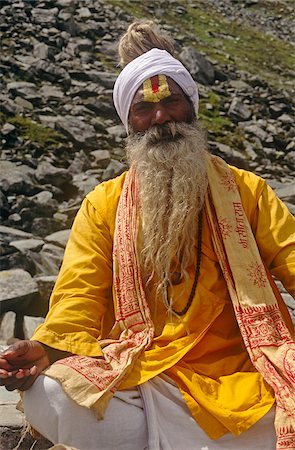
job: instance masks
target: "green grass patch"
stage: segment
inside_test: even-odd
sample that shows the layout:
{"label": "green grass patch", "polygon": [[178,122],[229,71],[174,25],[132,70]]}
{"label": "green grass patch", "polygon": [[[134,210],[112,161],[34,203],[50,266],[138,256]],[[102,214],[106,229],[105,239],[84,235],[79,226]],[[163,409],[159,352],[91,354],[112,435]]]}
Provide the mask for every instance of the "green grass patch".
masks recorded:
{"label": "green grass patch", "polygon": [[45,127],[32,121],[29,119],[19,115],[8,118],[7,122],[15,126],[20,136],[24,138],[25,140],[29,140],[40,145],[42,147],[59,144],[63,138],[61,134],[51,129],[52,128]]}

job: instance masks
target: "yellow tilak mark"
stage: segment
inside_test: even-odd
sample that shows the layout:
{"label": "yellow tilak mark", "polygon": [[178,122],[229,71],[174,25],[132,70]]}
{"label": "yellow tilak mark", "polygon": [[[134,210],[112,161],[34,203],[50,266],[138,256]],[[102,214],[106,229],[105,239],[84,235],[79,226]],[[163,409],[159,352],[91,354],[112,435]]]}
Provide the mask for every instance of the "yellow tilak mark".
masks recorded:
{"label": "yellow tilak mark", "polygon": [[165,75],[159,75],[156,77],[150,78],[144,81],[143,85],[144,101],[149,102],[154,102],[152,103],[158,102],[167,97],[171,95],[168,84],[167,79]]}

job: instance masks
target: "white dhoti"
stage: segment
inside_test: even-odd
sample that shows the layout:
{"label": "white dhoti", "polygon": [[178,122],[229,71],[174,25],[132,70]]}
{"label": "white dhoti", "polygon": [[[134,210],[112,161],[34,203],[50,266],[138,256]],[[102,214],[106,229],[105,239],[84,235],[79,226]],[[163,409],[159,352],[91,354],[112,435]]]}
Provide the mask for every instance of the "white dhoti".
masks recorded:
{"label": "white dhoti", "polygon": [[250,450],[275,450],[276,444],[276,439],[274,427],[274,408],[247,431],[236,437],[228,433],[218,440],[211,440],[194,420],[178,388],[174,385],[159,377],[155,378],[135,389],[123,391],[117,391],[110,402],[105,415],[104,420],[98,421],[92,411],[78,405],[66,395],[57,381],[45,376],[39,376],[32,388],[25,392],[24,399],[25,414],[31,425],[45,437],[55,444],[60,443],[82,450]]}

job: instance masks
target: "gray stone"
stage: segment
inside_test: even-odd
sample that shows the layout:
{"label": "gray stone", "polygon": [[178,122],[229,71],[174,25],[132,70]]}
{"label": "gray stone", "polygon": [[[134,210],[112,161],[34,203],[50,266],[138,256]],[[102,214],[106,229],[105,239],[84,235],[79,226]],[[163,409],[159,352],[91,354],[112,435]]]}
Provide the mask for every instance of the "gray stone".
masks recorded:
{"label": "gray stone", "polygon": [[87,72],[90,79],[94,82],[100,83],[103,86],[109,89],[112,89],[116,80],[117,76],[115,73],[112,73],[105,71],[90,70]]}
{"label": "gray stone", "polygon": [[229,146],[218,142],[210,142],[210,146],[214,147],[213,148],[213,152],[222,157],[226,159],[228,162],[241,168],[247,169],[249,168],[249,164],[247,160],[243,154]]}
{"label": "gray stone", "polygon": [[78,9],[77,8],[78,17],[81,19],[87,19],[91,17],[92,15],[90,11],[87,7],[82,7]]}
{"label": "gray stone", "polygon": [[[47,100],[48,102],[57,101],[61,101],[64,97],[64,93],[62,89],[56,86],[53,86],[49,84],[43,84],[39,91],[43,98]],[[57,119],[55,118],[51,118],[51,120],[52,120]],[[54,124],[55,126],[56,121],[57,120],[55,120]]]}
{"label": "gray stone", "polygon": [[285,161],[288,162],[286,163],[293,167],[294,170],[295,166],[295,150],[290,151],[285,157]]}
{"label": "gray stone", "polygon": [[36,58],[40,59],[44,59],[46,60],[48,56],[48,45],[42,42],[38,42],[34,47],[33,53]]}
{"label": "gray stone", "polygon": [[275,190],[277,196],[284,201],[290,202],[290,203],[294,204],[295,202],[295,182],[287,184],[286,184],[283,186],[276,189]]}
{"label": "gray stone", "polygon": [[214,83],[215,77],[215,70],[213,65],[200,53],[191,47],[185,47],[180,54],[180,59],[189,71],[193,78],[200,83],[205,85],[209,85]]}
{"label": "gray stone", "polygon": [[36,283],[29,273],[21,269],[14,269],[10,270],[5,270],[0,273],[0,310],[2,313],[8,311],[16,311],[14,312],[24,311],[30,303],[34,301],[38,296],[38,288]]}
{"label": "gray stone", "polygon": [[284,203],[287,207],[290,213],[294,216],[295,216],[295,204],[292,204],[286,201],[284,201]]}
{"label": "gray stone", "polygon": [[3,342],[7,343],[10,340],[14,338],[14,335],[16,323],[16,313],[12,311],[9,311],[4,314],[0,316],[0,343]]}
{"label": "gray stone", "polygon": [[1,131],[2,135],[6,136],[10,134],[16,130],[16,127],[13,125],[9,123],[5,123],[2,128]]}
{"label": "gray stone", "polygon": [[20,251],[25,253],[28,250],[34,251],[38,251],[41,250],[42,246],[44,245],[44,241],[39,239],[26,239],[24,240],[10,241],[10,245],[14,247]]}
{"label": "gray stone", "polygon": [[93,159],[92,163],[92,167],[98,167],[104,169],[107,167],[110,162],[111,158],[110,152],[107,150],[94,150],[96,151],[92,151],[90,154]]}
{"label": "gray stone", "polygon": [[81,197],[84,197],[97,186],[100,182],[100,177],[97,175],[89,175],[81,173],[82,174],[78,174],[74,175],[73,179],[73,183],[75,187],[77,187]]}
{"label": "gray stone", "polygon": [[50,162],[46,161],[42,161],[38,165],[35,176],[38,181],[43,184],[52,184],[59,187],[63,185],[64,183],[69,182],[72,178],[70,174],[66,169],[60,168],[53,166]]}
{"label": "gray stone", "polygon": [[126,166],[122,163],[116,160],[114,160],[112,159],[106,169],[104,170],[102,178],[102,181],[105,181],[111,178],[113,178],[121,174],[126,170]]}
{"label": "gray stone", "polygon": [[295,300],[290,294],[286,293],[282,293],[282,296],[286,305],[293,310],[295,310]]}
{"label": "gray stone", "polygon": [[44,25],[55,23],[56,17],[59,11],[58,8],[45,9],[36,7],[38,8],[32,8],[32,16],[33,22]]}
{"label": "gray stone", "polygon": [[83,51],[90,52],[93,48],[93,43],[90,39],[72,38],[71,38],[68,44],[66,49],[67,53],[68,53],[73,56],[81,56],[81,52],[85,52]]}
{"label": "gray stone", "polygon": [[33,196],[29,198],[30,202],[33,203],[34,206],[38,212],[40,212],[44,210],[44,208],[49,209],[51,213],[51,210],[56,210],[58,207],[58,203],[54,198],[53,200],[53,196],[52,192],[44,190]]}
{"label": "gray stone", "polygon": [[41,300],[44,305],[46,305],[46,309],[48,309],[48,305],[51,293],[54,287],[57,277],[56,275],[48,275],[50,276],[42,275],[44,276],[35,277],[34,280],[36,281],[40,295]]}
{"label": "gray stone", "polygon": [[251,109],[246,105],[237,97],[235,97],[232,101],[228,112],[230,116],[238,120],[247,120],[251,117],[252,113]]}
{"label": "gray stone", "polygon": [[65,248],[66,245],[71,231],[70,229],[64,229],[66,230],[61,230],[51,234],[45,237],[45,240],[46,242],[54,244],[63,248]]}
{"label": "gray stone", "polygon": [[126,130],[124,126],[122,125],[114,125],[116,126],[108,127],[106,130],[108,134],[115,138],[120,138],[121,141],[121,138],[125,138],[126,136]]}
{"label": "gray stone", "polygon": [[34,317],[25,315],[24,318],[23,322],[23,326],[24,338],[27,339],[31,339],[37,327],[43,323],[44,322],[44,318],[42,317]]}
{"label": "gray stone", "polygon": [[244,128],[246,133],[256,136],[260,141],[264,142],[266,139],[268,135],[262,128],[255,124],[251,124],[253,125],[248,125]]}
{"label": "gray stone", "polygon": [[17,96],[15,99],[15,103],[23,110],[23,109],[27,110],[32,111],[34,108],[33,104],[29,101],[21,97]]}
{"label": "gray stone", "polygon": [[32,229],[34,229],[34,232],[41,237],[45,237],[47,235],[60,230],[63,226],[62,222],[59,221],[53,218],[45,217],[35,217],[32,222]]}
{"label": "gray stone", "polygon": [[95,130],[93,126],[86,123],[74,116],[66,116],[61,118],[59,122],[58,121],[56,125],[58,130],[64,134],[73,142],[76,147],[81,148],[86,148],[93,149],[97,146],[97,142]]}
{"label": "gray stone", "polygon": [[32,66],[32,69],[35,74],[42,79],[49,81],[53,83],[55,82],[60,83],[64,86],[65,90],[69,88],[71,84],[71,80],[69,74],[64,68],[60,67],[53,63],[49,63],[48,61],[40,60]]}
{"label": "gray stone", "polygon": [[60,118],[56,116],[40,115],[38,117],[41,124],[49,128],[55,129],[56,123],[59,119]]}
{"label": "gray stone", "polygon": [[78,151],[80,152],[76,152],[74,159],[70,165],[68,169],[69,173],[73,174],[71,175],[77,174],[81,174],[79,173],[84,172],[87,170],[91,167],[91,163],[89,159],[83,150]]}
{"label": "gray stone", "polygon": [[50,272],[47,274],[53,275],[57,275],[59,272],[60,267],[62,262],[64,253],[64,249],[58,246],[51,244],[45,244],[39,254],[44,264],[45,260],[49,268],[50,266]]}
{"label": "gray stone", "polygon": [[[16,405],[17,405],[20,399],[20,394],[16,391],[12,391],[10,392],[3,388],[0,388],[0,407],[1,427],[21,427],[24,422],[24,418],[22,413],[16,409]],[[1,447],[0,448],[4,450],[9,450],[7,446],[3,447],[0,440]],[[3,444],[7,445],[7,438],[5,443],[4,441]]]}
{"label": "gray stone", "polygon": [[1,168],[0,173],[0,184],[4,192],[10,195],[13,194],[20,194],[24,193],[28,194],[32,194],[36,193],[36,187],[33,180],[34,172],[31,168],[25,165],[17,165],[9,161],[0,161]]}
{"label": "gray stone", "polygon": [[0,239],[2,239],[6,241],[7,242],[18,240],[28,239],[33,238],[33,234],[17,229],[10,227],[0,225]]}

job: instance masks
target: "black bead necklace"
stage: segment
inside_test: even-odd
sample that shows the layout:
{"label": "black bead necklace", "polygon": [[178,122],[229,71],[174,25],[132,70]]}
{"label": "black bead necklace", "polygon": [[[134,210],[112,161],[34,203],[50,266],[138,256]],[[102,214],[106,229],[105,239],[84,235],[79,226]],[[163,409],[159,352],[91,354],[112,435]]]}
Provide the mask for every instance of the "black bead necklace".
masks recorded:
{"label": "black bead necklace", "polygon": [[[197,255],[196,268],[194,280],[192,288],[187,302],[185,306],[182,310],[179,311],[175,310],[172,306],[172,312],[178,316],[182,316],[186,314],[191,305],[196,292],[200,271],[201,262],[201,258],[202,252],[201,253],[202,239],[202,234],[203,210],[202,208],[199,212],[198,217],[198,232],[197,251]],[[167,298],[168,296],[168,285],[167,287]]]}

